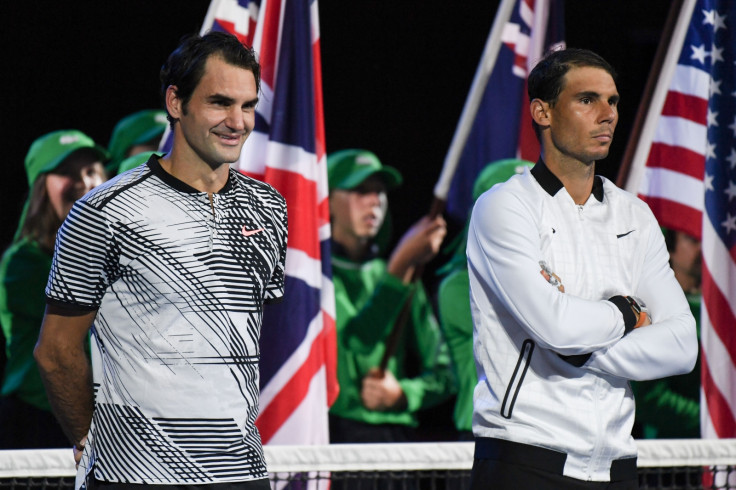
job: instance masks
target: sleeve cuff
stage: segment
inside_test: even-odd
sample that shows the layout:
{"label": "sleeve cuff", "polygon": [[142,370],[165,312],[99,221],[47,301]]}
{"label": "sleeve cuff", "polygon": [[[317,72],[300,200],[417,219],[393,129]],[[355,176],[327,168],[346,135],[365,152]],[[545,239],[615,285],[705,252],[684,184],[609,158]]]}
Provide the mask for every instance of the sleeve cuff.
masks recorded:
{"label": "sleeve cuff", "polygon": [[632,309],[630,304],[624,296],[619,295],[611,297],[607,300],[614,304],[621,312],[623,316],[625,327],[624,335],[626,335],[633,330],[637,322],[637,318]]}

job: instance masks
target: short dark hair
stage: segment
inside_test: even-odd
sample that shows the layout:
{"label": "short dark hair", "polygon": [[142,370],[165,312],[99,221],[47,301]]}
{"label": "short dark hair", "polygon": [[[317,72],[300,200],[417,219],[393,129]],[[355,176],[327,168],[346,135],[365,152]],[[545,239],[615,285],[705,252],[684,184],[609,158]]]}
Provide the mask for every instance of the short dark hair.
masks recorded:
{"label": "short dark hair", "polygon": [[[616,81],[617,75],[613,67],[599,55],[589,50],[574,48],[569,48],[550,52],[538,62],[529,75],[527,80],[529,101],[537,99],[547,102],[550,106],[554,106],[560,94],[564,88],[564,77],[572,67],[591,67],[603,69]],[[532,121],[535,131],[539,137],[539,129],[537,123]]]}
{"label": "short dark hair", "polygon": [[[235,36],[222,32],[210,32],[202,36],[196,34],[185,36],[181,41],[179,45],[170,55],[160,70],[161,92],[164,103],[168,86],[176,86],[177,97],[181,100],[185,109],[204,73],[205,63],[210,56],[220,56],[226,63],[252,71],[255,78],[256,88],[260,92],[260,67],[255,52],[252,48],[244,46]],[[167,112],[167,117],[172,127],[176,121]]]}

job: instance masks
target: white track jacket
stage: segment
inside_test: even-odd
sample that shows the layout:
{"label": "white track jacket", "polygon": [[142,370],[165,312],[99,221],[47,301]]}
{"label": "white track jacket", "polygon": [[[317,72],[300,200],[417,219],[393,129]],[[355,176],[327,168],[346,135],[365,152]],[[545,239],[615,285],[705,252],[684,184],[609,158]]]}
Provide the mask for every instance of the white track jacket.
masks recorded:
{"label": "white track jacket", "polygon": [[[690,372],[699,353],[695,323],[684,295],[668,263],[669,257],[659,225],[645,203],[598,176],[591,196],[583,206],[578,206],[541,160],[533,169],[495,186],[479,198],[473,210],[467,246],[471,307],[474,324],[474,351],[479,377],[474,394],[473,430],[476,436],[504,439],[568,453],[563,475],[582,480],[608,481],[611,461],[637,455],[631,431],[634,420],[634,402],[629,380],[646,380]],[[624,319],[618,308],[606,299],[616,295],[635,295],[648,306],[654,323],[624,335]],[[560,277],[566,291],[562,293],[539,273],[542,259]],[[590,354],[590,358],[579,368],[559,356]]]}

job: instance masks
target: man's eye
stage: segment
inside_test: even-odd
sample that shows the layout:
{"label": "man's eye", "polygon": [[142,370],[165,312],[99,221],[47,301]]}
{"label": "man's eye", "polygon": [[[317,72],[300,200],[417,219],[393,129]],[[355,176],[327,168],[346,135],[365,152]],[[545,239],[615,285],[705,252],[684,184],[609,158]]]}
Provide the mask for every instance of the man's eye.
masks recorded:
{"label": "man's eye", "polygon": [[588,104],[592,102],[591,98],[585,97],[581,99],[581,102],[584,104]]}

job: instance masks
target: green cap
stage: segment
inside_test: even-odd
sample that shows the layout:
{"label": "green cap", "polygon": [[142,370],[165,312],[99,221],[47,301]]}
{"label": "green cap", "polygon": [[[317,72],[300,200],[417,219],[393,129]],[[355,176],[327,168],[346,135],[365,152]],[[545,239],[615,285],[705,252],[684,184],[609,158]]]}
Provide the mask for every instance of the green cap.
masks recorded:
{"label": "green cap", "polygon": [[504,159],[489,163],[479,174],[474,183],[472,196],[474,202],[482,194],[498,183],[504,182],[514,175],[523,173],[525,167],[534,167],[533,163],[525,160],[517,159]]}
{"label": "green cap", "polygon": [[146,143],[162,135],[167,127],[168,123],[165,110],[143,110],[127,116],[119,121],[113,130],[109,145],[109,150],[112,158],[107,166],[107,171],[113,173],[117,172],[119,164],[124,160],[129,149],[133,146]]}
{"label": "green cap", "polygon": [[60,130],[43,135],[33,142],[25,158],[25,167],[28,179],[29,187],[32,187],[39,175],[53,171],[74,151],[85,148],[89,148],[95,151],[100,157],[101,163],[105,163],[109,159],[109,155],[104,148],[96,144],[90,137],[78,130]]}
{"label": "green cap", "polygon": [[386,185],[388,190],[395,188],[402,183],[402,176],[395,168],[382,165],[376,155],[369,151],[356,149],[348,149],[333,153],[327,157],[328,179],[329,190],[337,189],[350,190],[358,186],[369,177],[375,175],[381,178]]}
{"label": "green cap", "polygon": [[149,160],[152,155],[157,153],[154,151],[148,151],[146,152],[138,153],[127,158],[121,162],[118,169],[118,173],[122,173],[126,171],[137,167],[145,163]]}

